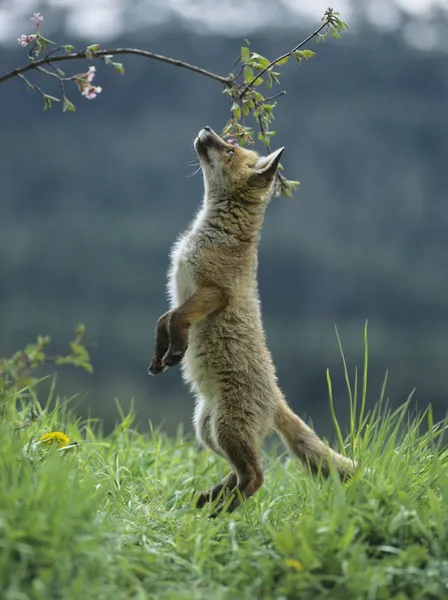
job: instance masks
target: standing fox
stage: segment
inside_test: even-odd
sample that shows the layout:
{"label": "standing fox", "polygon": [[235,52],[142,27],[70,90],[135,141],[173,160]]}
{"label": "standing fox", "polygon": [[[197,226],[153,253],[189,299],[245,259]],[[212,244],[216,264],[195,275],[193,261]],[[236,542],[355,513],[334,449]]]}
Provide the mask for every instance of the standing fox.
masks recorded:
{"label": "standing fox", "polygon": [[201,493],[196,504],[199,508],[220,498],[215,509],[233,511],[243,499],[251,496],[263,485],[263,473],[260,458],[260,446],[268,433],[277,431],[289,449],[314,473],[321,472],[328,476],[332,464],[342,477],[350,476],[355,467],[355,463],[332,450],[291,410],[278,386],[275,369],[264,336],[257,283],[258,244],[265,211],[272,194],[275,176],[283,147],[263,158],[253,151],[227,143],[208,126],[199,132],[194,144],[203,172],[205,191],[203,205],[192,225],[173,247],[168,287],[172,309],[159,318],[156,329],[155,354],[148,369],[149,373],[155,375],[182,361],[183,377],[191,386],[196,396],[194,423],[198,440],[229,461],[232,471],[209,491]]}

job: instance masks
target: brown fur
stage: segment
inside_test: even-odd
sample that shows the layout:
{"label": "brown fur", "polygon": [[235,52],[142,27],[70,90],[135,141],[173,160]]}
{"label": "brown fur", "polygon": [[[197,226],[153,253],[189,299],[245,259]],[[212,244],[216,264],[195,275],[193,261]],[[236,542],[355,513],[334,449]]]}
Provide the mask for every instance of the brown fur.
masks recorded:
{"label": "brown fur", "polygon": [[[209,128],[204,128],[194,142],[204,174],[205,194],[203,207],[191,227],[176,243],[173,250],[169,286],[171,310],[159,319],[156,330],[156,349],[149,370],[152,375],[182,361],[183,376],[190,384],[197,398],[194,421],[197,437],[214,451],[227,459],[232,468],[231,473],[211,490],[200,495],[196,506],[201,507],[227,493],[232,494],[226,510],[233,511],[243,499],[253,495],[264,482],[260,458],[260,447],[267,434],[274,430],[279,433],[290,450],[314,473],[328,474],[332,465],[344,477],[349,476],[355,466],[354,462],[328,448],[312,430],[291,410],[278,386],[274,365],[265,341],[257,285],[258,242],[266,208],[271,197],[275,175],[282,149],[262,159],[255,152],[228,144]],[[222,510],[225,501],[221,497],[216,510]]]}

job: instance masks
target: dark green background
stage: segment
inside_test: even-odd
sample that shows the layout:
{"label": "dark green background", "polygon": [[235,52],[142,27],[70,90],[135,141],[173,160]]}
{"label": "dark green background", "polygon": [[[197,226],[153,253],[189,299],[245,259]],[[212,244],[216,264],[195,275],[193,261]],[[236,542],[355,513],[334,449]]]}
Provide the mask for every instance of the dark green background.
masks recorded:
{"label": "dark green background", "polygon": [[[285,145],[284,163],[288,177],[303,182],[294,199],[276,198],[269,207],[261,242],[260,288],[268,341],[278,367],[280,382],[294,408],[309,416],[323,434],[331,434],[325,371],[331,369],[337,412],[346,423],[348,404],[334,326],[339,328],[351,372],[362,363],[364,321],[369,318],[370,358],[369,403],[376,401],[386,369],[390,370],[388,390],[393,404],[402,403],[414,387],[420,408],[432,402],[440,419],[445,414],[448,382],[448,208],[447,203],[448,131],[447,111],[448,77],[446,54],[435,52],[422,53],[368,28],[335,41],[310,46],[318,55],[298,69],[294,63],[283,67],[283,86],[288,92],[277,106],[274,145]],[[83,99],[73,85],[68,96],[77,106],[76,114],[63,114],[59,108],[41,114],[41,99],[18,79],[2,84],[0,91],[1,120],[0,173],[0,354],[9,354],[40,334],[51,334],[55,350],[62,349],[77,322],[85,322],[89,341],[99,342],[92,355],[95,372],[89,375],[67,369],[58,376],[61,391],[78,394],[77,411],[104,418],[107,430],[116,418],[115,396],[126,408],[132,396],[143,428],[150,419],[172,431],[179,421],[189,421],[194,403],[176,368],[155,379],[145,373],[153,348],[153,330],[157,318],[166,308],[165,280],[170,245],[192,218],[203,196],[201,175],[190,178],[193,140],[198,130],[207,124],[219,131],[228,117],[228,102],[217,83],[181,69],[133,57],[125,57],[125,77],[99,63],[96,81],[104,91],[94,102]],[[226,75],[244,40],[196,34],[174,27],[114,41],[113,46],[131,45],[174,56]],[[273,58],[296,44],[307,31],[270,31],[251,36],[252,49]],[[26,62],[26,51],[2,51],[1,71]],[[87,65],[70,63],[65,70],[71,74]],[[41,81],[51,93],[58,92],[52,81]]]}

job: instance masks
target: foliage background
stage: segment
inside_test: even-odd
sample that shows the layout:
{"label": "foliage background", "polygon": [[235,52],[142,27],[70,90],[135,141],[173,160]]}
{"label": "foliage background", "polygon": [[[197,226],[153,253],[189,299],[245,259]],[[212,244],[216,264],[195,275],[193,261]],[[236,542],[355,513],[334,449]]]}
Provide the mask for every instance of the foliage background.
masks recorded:
{"label": "foliage background", "polygon": [[[288,92],[277,108],[273,145],[286,145],[284,163],[288,176],[303,183],[293,199],[274,198],[268,212],[261,244],[260,289],[268,341],[278,367],[280,382],[294,408],[309,416],[324,435],[333,431],[327,404],[325,369],[331,369],[336,407],[344,423],[348,408],[333,323],[337,324],[351,370],[362,360],[364,321],[369,318],[370,402],[378,397],[386,368],[390,370],[389,393],[395,406],[402,402],[416,385],[419,406],[434,405],[436,419],[444,416],[448,383],[447,236],[448,215],[446,177],[448,145],[446,49],[436,41],[427,44],[430,15],[415,29],[410,15],[402,13],[397,28],[373,26],[359,2],[350,33],[335,42],[309,46],[318,54],[298,70],[293,64],[283,67],[283,86]],[[145,372],[153,347],[153,330],[157,317],[166,309],[165,278],[169,249],[175,237],[188,225],[202,198],[201,174],[190,178],[193,138],[206,123],[219,131],[228,117],[228,103],[217,83],[180,69],[128,56],[125,78],[98,63],[97,81],[104,92],[92,103],[71,93],[78,109],[75,114],[63,114],[58,108],[41,114],[41,101],[17,79],[4,84],[1,89],[2,141],[0,148],[0,355],[10,354],[39,334],[51,334],[55,347],[61,348],[78,322],[86,323],[88,338],[99,344],[92,354],[94,374],[61,372],[59,386],[67,394],[77,393],[76,411],[104,418],[106,431],[112,427],[116,415],[115,396],[125,408],[132,398],[143,429],[149,419],[171,431],[191,417],[192,401],[175,368],[157,378],[149,378]],[[310,31],[310,23],[299,15],[252,30],[249,20],[213,30],[173,17],[156,26],[137,26],[131,17],[137,6],[132,3],[122,13],[129,17],[118,38],[110,33],[103,45],[141,47],[182,59],[226,75],[248,32],[253,50],[272,58],[293,46]],[[26,50],[7,44],[1,50],[1,72],[26,62]],[[74,41],[55,14],[47,19],[50,37],[66,44]],[[27,28],[25,16],[16,29],[7,31],[12,41]],[[433,27],[442,28],[445,16],[435,19]],[[259,1],[255,10],[261,11],[271,3]],[[87,42],[104,41],[91,33]],[[159,4],[146,8],[156,15]],[[35,6],[47,16],[49,7]]]}

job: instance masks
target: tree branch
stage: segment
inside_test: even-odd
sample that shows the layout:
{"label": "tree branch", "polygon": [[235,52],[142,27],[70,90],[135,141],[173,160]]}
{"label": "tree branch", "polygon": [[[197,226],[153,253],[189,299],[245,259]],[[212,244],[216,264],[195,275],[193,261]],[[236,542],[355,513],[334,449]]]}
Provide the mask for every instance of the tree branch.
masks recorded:
{"label": "tree branch", "polygon": [[[94,51],[91,52],[93,58],[100,58],[107,55],[137,55],[142,57],[159,61],[189,70],[218,81],[229,88],[232,84],[232,78],[222,76],[197,66],[175,59],[144,50],[129,48],[118,48],[116,49],[109,49]],[[21,75],[27,72],[51,63],[81,59],[86,59],[85,49],[83,51],[60,56],[52,56],[48,55],[39,60],[36,60],[22,67],[17,68],[0,76],[0,83]]]}
{"label": "tree branch", "polygon": [[330,22],[327,18],[324,23],[304,40],[292,49],[274,60],[268,65],[259,72],[253,78],[247,85],[241,94],[241,98],[252,88],[255,82],[274,66],[281,61],[290,56],[297,51],[315,37],[326,27],[330,25]]}
{"label": "tree branch", "polygon": [[[32,44],[29,54],[29,63],[0,76],[0,83],[16,77],[22,79],[30,89],[37,91],[44,99],[44,111],[59,99],[46,93],[26,78],[25,73],[33,70],[57,79],[60,87],[63,111],[75,111],[75,105],[65,96],[65,81],[74,81],[82,95],[90,99],[95,98],[103,89],[99,86],[91,85],[95,74],[95,67],[90,65],[87,72],[66,77],[63,71],[56,67],[56,63],[74,60],[102,60],[123,74],[125,69],[122,64],[110,60],[116,56],[123,55],[135,55],[186,69],[214,80],[224,86],[223,93],[227,94],[232,103],[230,110],[232,116],[223,129],[223,135],[232,135],[241,145],[254,143],[252,135],[254,129],[245,126],[242,117],[253,116],[259,124],[259,136],[270,153],[270,138],[275,132],[269,130],[276,104],[269,104],[286,93],[281,91],[267,98],[258,90],[253,89],[257,81],[261,84],[263,75],[269,73],[265,89],[270,89],[273,82],[279,84],[279,73],[272,72],[272,67],[286,61],[293,53],[300,64],[302,58],[310,58],[314,53],[297,52],[314,37],[325,38],[330,30],[335,38],[348,27],[332,8],[328,8],[325,12],[320,26],[300,43],[271,62],[266,58],[250,52],[248,48],[242,48],[241,53],[234,63],[232,70],[226,77],[183,61],[148,51],[134,48],[99,49],[99,44],[92,44],[75,53],[73,45],[59,46],[45,54],[47,45],[55,43],[40,34],[39,26],[43,18],[38,12],[32,19],[36,32],[30,35],[22,34],[17,40],[24,47]],[[287,196],[291,196],[292,190],[296,189],[299,182],[287,180],[281,173],[277,172],[280,192]],[[238,84],[238,79],[244,71],[244,80]],[[241,63],[239,72],[235,73],[239,62]],[[56,71],[51,73],[46,67],[50,67]],[[258,73],[253,77],[253,67]],[[328,30],[321,35],[323,29]],[[64,54],[56,54],[62,50]]]}

